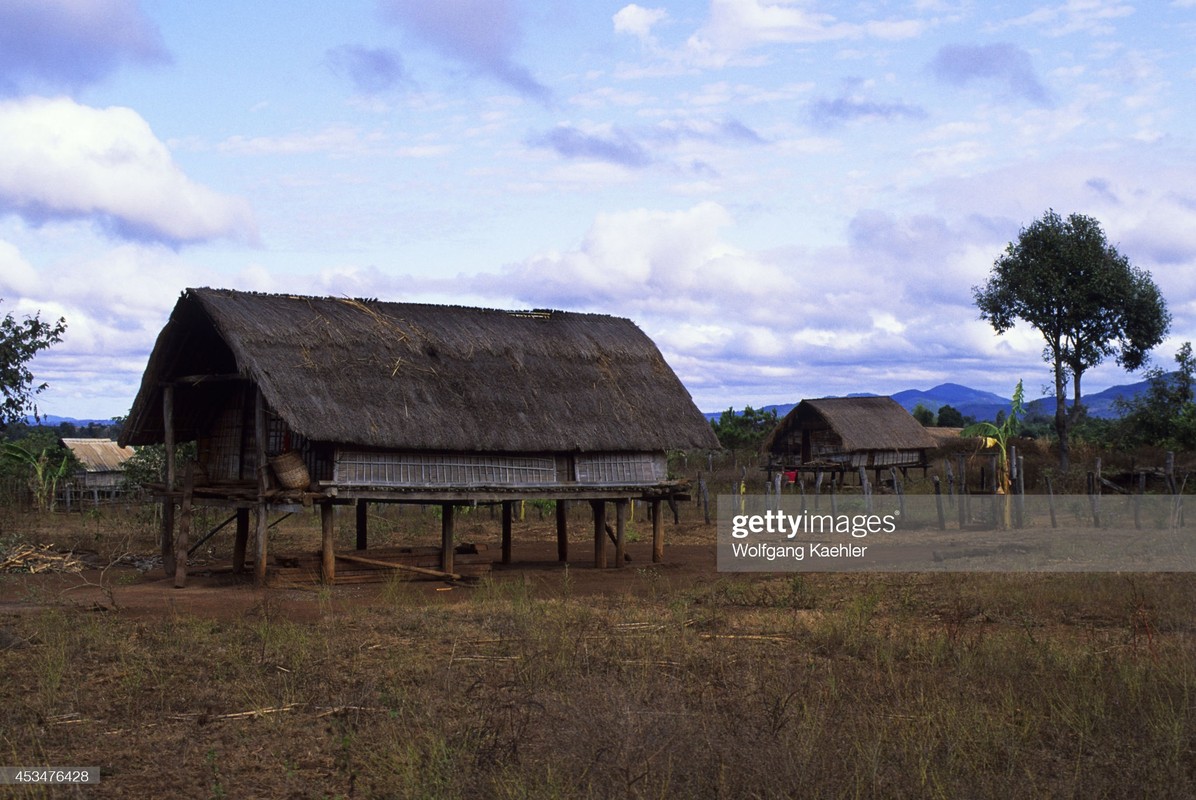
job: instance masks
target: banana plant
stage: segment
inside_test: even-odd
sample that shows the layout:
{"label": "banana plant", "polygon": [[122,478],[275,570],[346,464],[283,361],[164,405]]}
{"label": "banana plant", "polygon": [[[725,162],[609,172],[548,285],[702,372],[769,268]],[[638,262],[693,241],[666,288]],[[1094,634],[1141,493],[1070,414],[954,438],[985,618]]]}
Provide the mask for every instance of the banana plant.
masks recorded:
{"label": "banana plant", "polygon": [[968,426],[961,431],[962,437],[981,437],[984,447],[995,447],[998,451],[999,491],[1004,494],[1010,494],[1010,472],[1008,460],[1008,447],[1010,441],[1016,433],[1020,416],[1024,414],[1024,395],[1023,382],[1019,380],[1013,395],[1010,413],[999,425],[989,422],[981,422]]}
{"label": "banana plant", "polygon": [[57,466],[53,465],[49,453],[49,448],[43,448],[39,454],[35,455],[18,444],[10,442],[4,442],[0,454],[6,459],[26,465],[30,470],[29,484],[40,512],[52,510],[59,484],[69,473],[72,459],[68,452]]}

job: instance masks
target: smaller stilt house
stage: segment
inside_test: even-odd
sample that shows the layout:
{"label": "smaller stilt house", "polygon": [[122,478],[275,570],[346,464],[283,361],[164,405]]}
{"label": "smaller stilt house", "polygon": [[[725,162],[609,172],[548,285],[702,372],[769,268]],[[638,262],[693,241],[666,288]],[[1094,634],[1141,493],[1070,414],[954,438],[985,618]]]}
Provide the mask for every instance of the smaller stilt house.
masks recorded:
{"label": "smaller stilt house", "polygon": [[63,489],[68,510],[72,507],[73,495],[90,496],[98,506],[101,496],[112,498],[122,489],[124,478],[124,463],[135,454],[131,447],[121,447],[117,442],[107,439],[77,438],[62,438],[60,443],[73,454],[79,466],[72,478]]}
{"label": "smaller stilt house", "polygon": [[264,580],[267,561],[267,515],[271,509],[317,505],[323,518],[322,573],[327,582],[334,578],[333,506],[356,505],[359,549],[366,548],[367,502],[438,504],[442,511],[441,571],[453,573],[453,508],[476,503],[503,504],[502,560],[510,561],[511,509],[519,499],[557,500],[558,555],[567,559],[566,502],[589,502],[594,508],[595,565],[605,566],[606,504],[613,501],[616,513],[616,563],[622,565],[623,514],[630,499],[648,500],[654,510],[653,558],[663,553],[660,504],[681,498],[688,485],[667,475],[668,450],[719,447],[712,430],[652,341],[629,320],[602,315],[552,311],[509,311],[349,299],[260,294],[203,288],[184,292],[158,339],[121,438],[121,444],[197,442],[198,460],[185,476],[168,475],[164,493],[163,559],[180,584],[185,576],[187,526],[174,530],[175,503],[186,517],[192,504],[223,505],[237,510],[234,571],[244,563],[251,511],[257,514],[256,575]]}
{"label": "smaller stilt house", "polygon": [[763,444],[763,450],[768,455],[771,469],[801,472],[826,471],[843,473],[874,470],[879,483],[882,472],[892,468],[904,471],[911,467],[927,467],[927,453],[936,447],[936,441],[914,417],[890,397],[865,396],[803,400],[784,417]]}

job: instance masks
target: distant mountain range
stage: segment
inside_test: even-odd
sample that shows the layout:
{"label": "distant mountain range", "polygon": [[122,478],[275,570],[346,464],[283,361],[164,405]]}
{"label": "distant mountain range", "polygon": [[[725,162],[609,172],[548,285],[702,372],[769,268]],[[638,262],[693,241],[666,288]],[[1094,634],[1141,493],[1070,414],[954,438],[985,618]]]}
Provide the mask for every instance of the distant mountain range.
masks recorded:
{"label": "distant mountain range", "polygon": [[[927,390],[909,389],[889,395],[910,412],[919,404],[936,413],[943,405],[950,405],[967,417],[972,417],[979,421],[993,420],[999,411],[1008,413],[1011,407],[1011,399],[992,393],[953,383],[944,383]],[[1116,418],[1119,414],[1115,405],[1117,400],[1131,400],[1148,390],[1149,380],[1131,384],[1114,386],[1099,392],[1083,395],[1082,401],[1090,416],[1101,418]],[[1055,398],[1045,397],[1027,403],[1028,413],[1054,417]],[[776,410],[778,417],[784,417],[797,403],[764,406],[763,410]],[[717,420],[722,411],[705,413],[708,419]],[[870,393],[853,393],[851,397],[876,396]]]}
{"label": "distant mountain range", "polygon": [[92,423],[103,426],[113,425],[115,420],[109,419],[79,419],[48,414],[40,416],[40,421],[36,420],[31,415],[25,418],[26,424],[31,426],[40,425],[46,427],[55,427],[64,422],[70,423],[78,427],[85,427]]}

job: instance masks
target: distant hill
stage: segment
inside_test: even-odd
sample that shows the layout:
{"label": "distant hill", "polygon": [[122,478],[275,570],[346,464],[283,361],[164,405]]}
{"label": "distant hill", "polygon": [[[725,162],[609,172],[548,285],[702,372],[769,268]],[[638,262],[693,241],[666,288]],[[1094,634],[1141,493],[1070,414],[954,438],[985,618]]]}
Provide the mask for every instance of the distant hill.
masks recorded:
{"label": "distant hill", "polygon": [[[791,402],[790,404],[772,405],[767,405],[763,406],[758,409],[764,411],[775,410],[777,415],[778,419],[782,418],[798,404]],[[713,421],[717,421],[726,409],[714,412],[703,412],[705,417],[709,420]],[[742,413],[743,408],[735,409],[737,414]]]}
{"label": "distant hill", "polygon": [[32,426],[55,427],[64,422],[72,424],[78,427],[85,427],[93,423],[97,425],[108,426],[115,424],[114,420],[110,419],[79,419],[54,415],[42,415],[39,421],[30,415],[25,418],[26,425]]}
{"label": "distant hill", "polygon": [[[945,383],[926,390],[909,389],[889,395],[910,412],[919,404],[936,413],[943,405],[950,405],[966,416],[981,421],[994,419],[998,412],[1008,413],[1011,407],[1011,399],[992,393],[953,383]],[[1130,384],[1114,386],[1099,392],[1084,395],[1082,399],[1090,416],[1109,419],[1119,416],[1116,406],[1118,400],[1132,400],[1150,388],[1148,380]],[[1053,417],[1055,409],[1055,399],[1051,396],[1027,402],[1027,412]],[[779,417],[784,417],[797,403],[763,406],[764,410],[776,409]],[[705,413],[708,419],[717,420],[722,411]],[[851,393],[851,397],[876,396],[872,393]]]}
{"label": "distant hill", "polygon": [[949,405],[959,411],[966,417],[970,416],[978,420],[994,419],[998,411],[1010,412],[1011,400],[993,393],[974,389],[956,383],[944,383],[925,391],[915,390],[907,390],[891,395],[894,400],[911,412],[919,404],[936,413],[943,405]]}
{"label": "distant hill", "polygon": [[[1136,383],[1111,387],[1100,392],[1082,395],[1082,401],[1089,416],[1108,419],[1116,418],[1120,415],[1115,404],[1119,400],[1129,401],[1146,392],[1149,387],[1149,380]],[[1027,410],[1032,413],[1039,413],[1053,417],[1055,410],[1055,397],[1046,397],[1027,403]],[[1072,404],[1070,397],[1066,404],[1069,409]]]}

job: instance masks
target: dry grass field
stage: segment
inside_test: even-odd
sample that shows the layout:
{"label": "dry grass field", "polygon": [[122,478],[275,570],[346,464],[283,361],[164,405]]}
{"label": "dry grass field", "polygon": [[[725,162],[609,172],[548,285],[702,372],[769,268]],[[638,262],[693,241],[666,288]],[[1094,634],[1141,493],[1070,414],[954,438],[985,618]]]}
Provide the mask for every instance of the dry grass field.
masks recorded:
{"label": "dry grass field", "polygon": [[[939,797],[1194,797],[1196,789],[1196,577],[1186,574],[821,574],[745,576],[715,572],[714,532],[691,505],[667,525],[666,563],[650,564],[646,521],[632,524],[632,561],[620,569],[594,570],[584,510],[575,510],[572,565],[557,565],[550,518],[529,505],[515,532],[515,564],[470,585],[395,580],[367,585],[258,588],[234,576],[195,574],[186,589],[173,589],[157,568],[143,573],[132,564],[154,552],[153,514],[143,509],[0,518],[0,549],[41,542],[95,553],[83,573],[0,574],[0,766],[100,766],[102,783],[85,787],[0,787],[0,795],[18,797],[542,798]],[[390,507],[373,516],[371,545],[433,542],[439,523],[430,512]],[[318,520],[300,515],[278,526],[272,552],[311,550],[318,541]],[[481,508],[459,519],[458,538],[497,546],[499,523]],[[196,555],[207,565],[228,558],[231,538],[225,531]],[[352,548],[351,513],[342,519],[341,546]]]}

